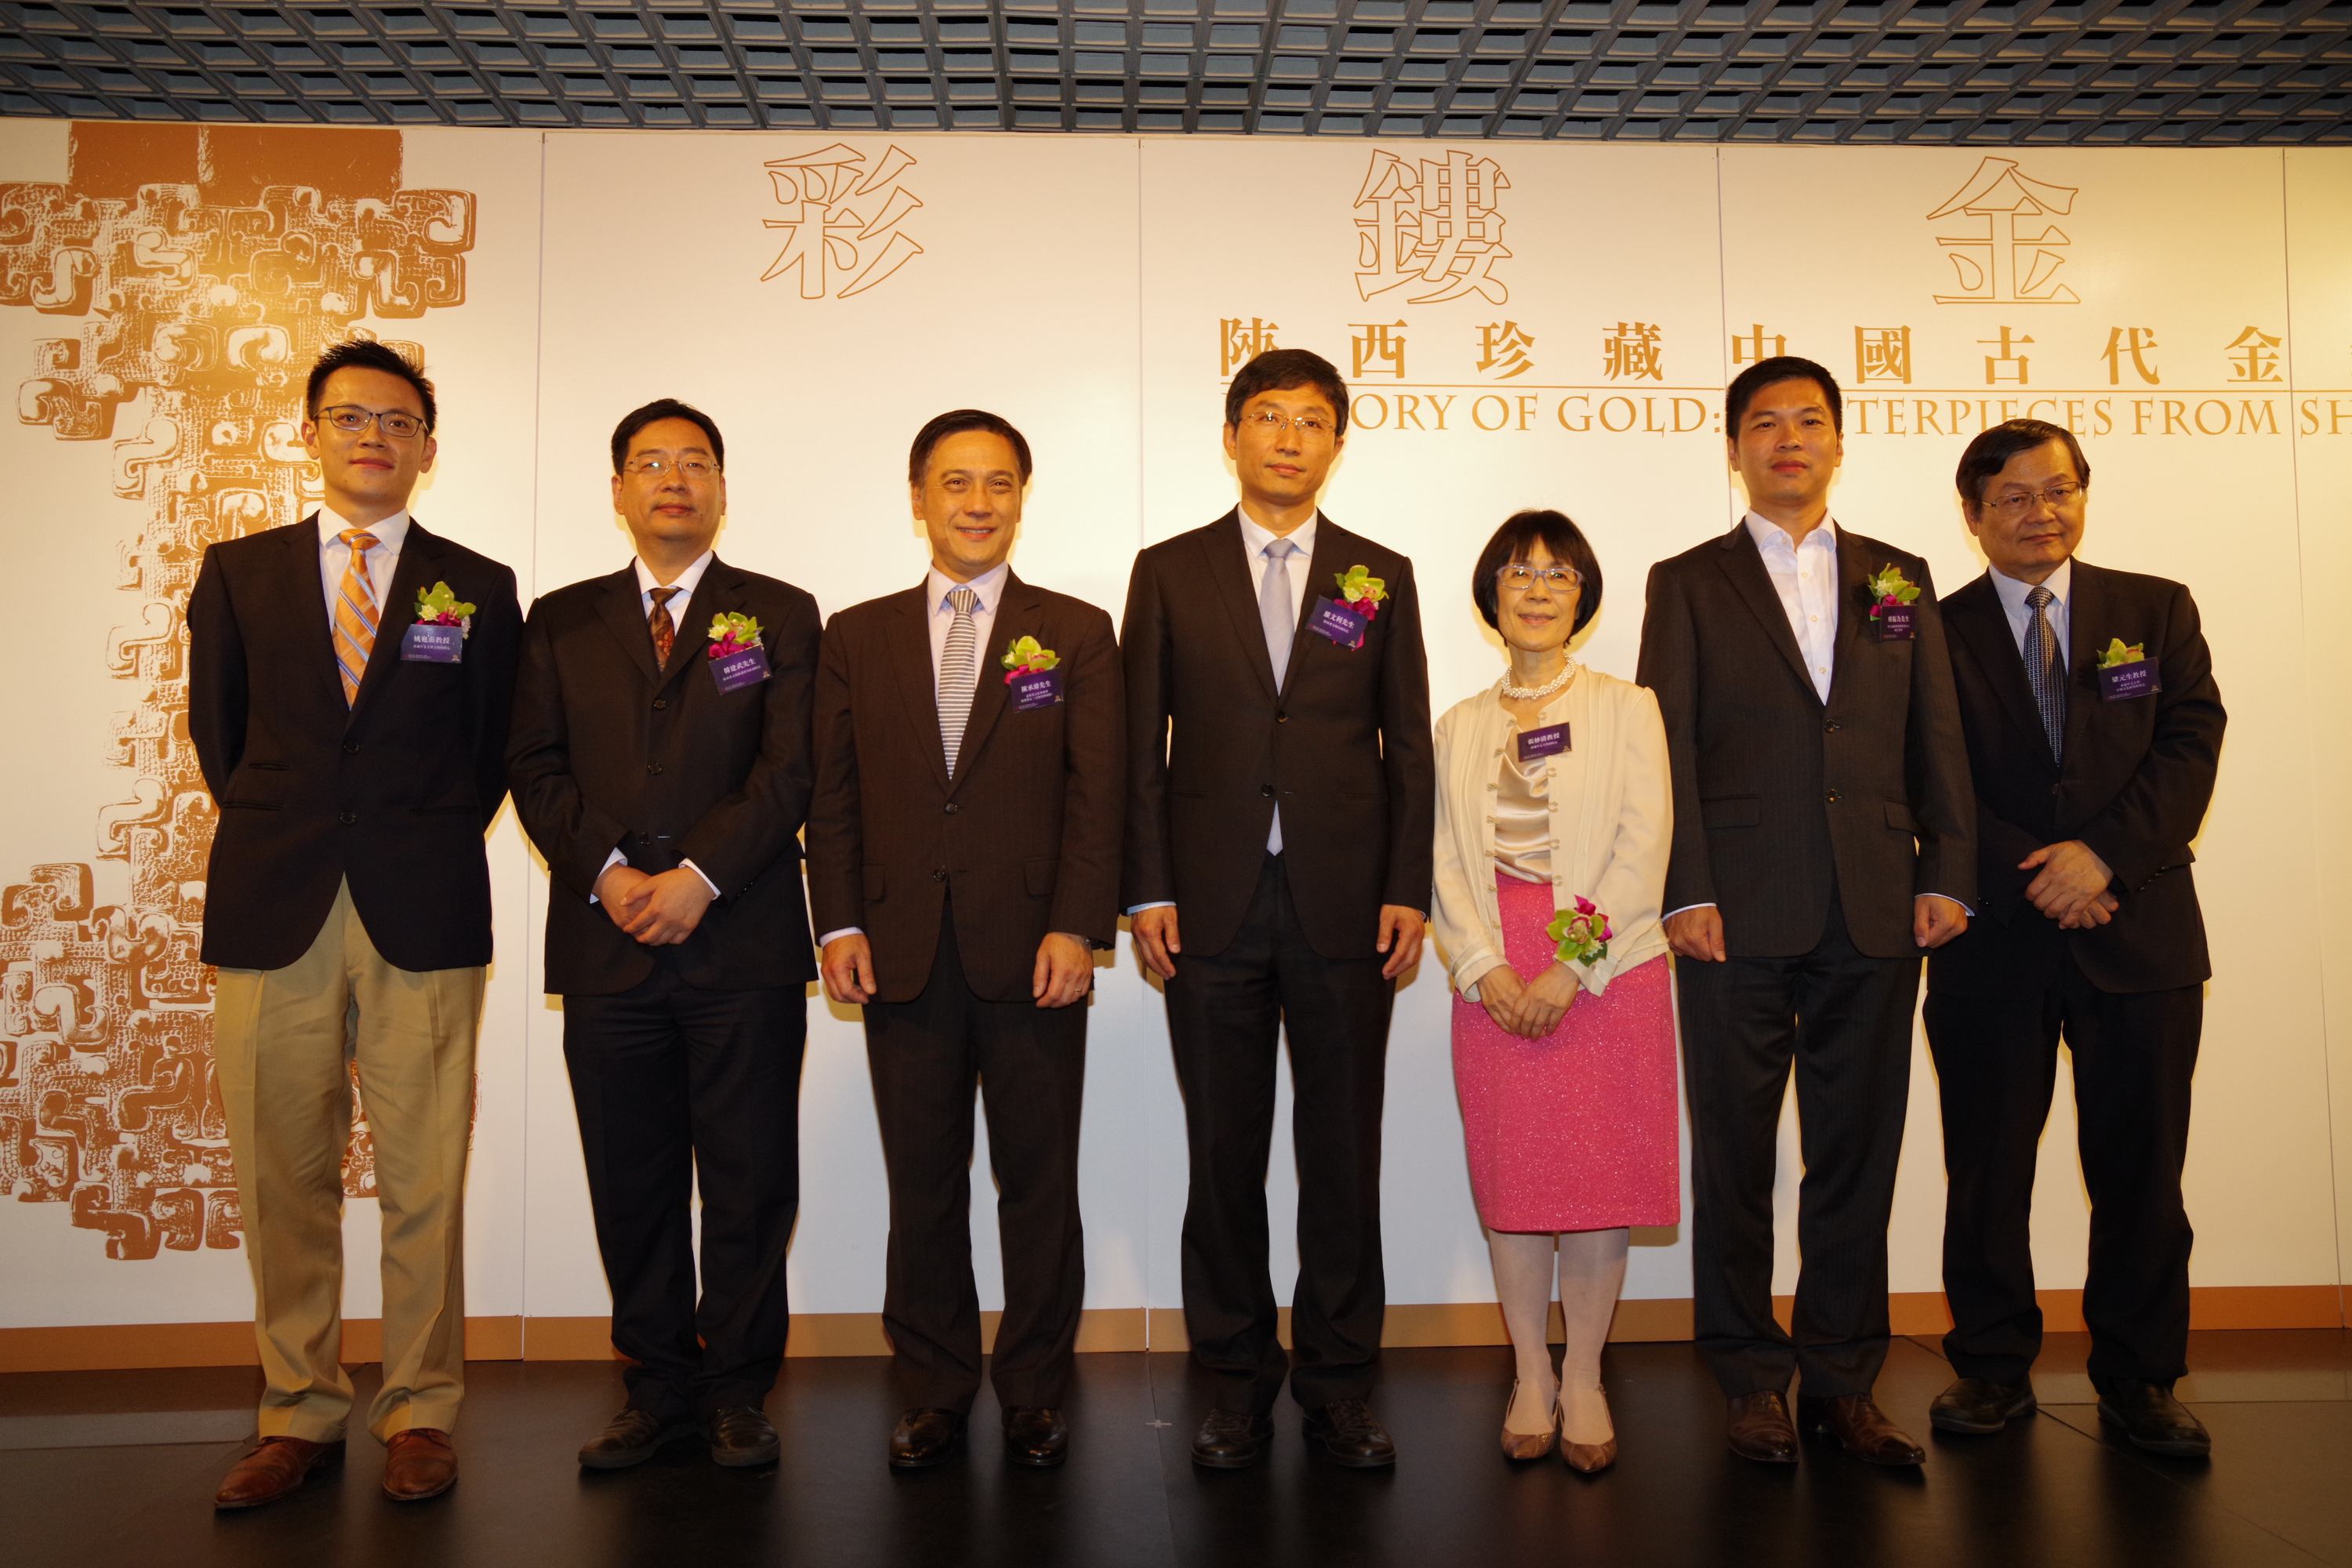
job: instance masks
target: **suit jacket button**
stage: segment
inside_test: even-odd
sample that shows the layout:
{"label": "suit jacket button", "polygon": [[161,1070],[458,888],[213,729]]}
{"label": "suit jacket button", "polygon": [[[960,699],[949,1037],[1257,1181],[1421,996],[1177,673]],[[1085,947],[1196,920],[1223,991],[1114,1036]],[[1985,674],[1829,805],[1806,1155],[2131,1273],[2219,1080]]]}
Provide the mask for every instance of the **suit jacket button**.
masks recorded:
{"label": "suit jacket button", "polygon": [[656,776],[661,775],[665,770],[663,764],[656,763],[647,764],[646,771],[648,775]]}
{"label": "suit jacket button", "polygon": [[338,820],[340,824],[347,826],[355,824],[357,820],[356,813],[346,811],[339,815]]}
{"label": "suit jacket button", "polygon": [[960,809],[960,803],[950,802],[945,805],[943,808],[944,812],[949,815],[956,815]]}
{"label": "suit jacket button", "polygon": [[1837,789],[1832,788],[1827,793],[1827,803],[1833,805],[1840,801],[1841,795]]}
{"label": "suit jacket button", "polygon": [[1842,725],[1837,721],[1832,720],[1825,722],[1825,732],[1832,733],[1837,732],[1842,729]]}
{"label": "suit jacket button", "polygon": [[1260,794],[1262,797],[1271,798],[1275,793],[1274,788],[1270,784],[1261,784]]}
{"label": "suit jacket button", "polygon": [[341,743],[341,751],[346,754],[357,754],[361,749],[360,743],[356,741],[347,740]]}
{"label": "suit jacket button", "polygon": [[666,709],[667,705],[667,698],[657,698],[653,700],[652,707],[657,710]]}
{"label": "suit jacket button", "polygon": [[931,874],[934,880],[943,882],[947,881],[949,874],[945,868],[934,868]]}
{"label": "suit jacket button", "polygon": [[1289,716],[1286,711],[1278,711],[1276,717],[1277,723],[1286,723],[1288,720]]}

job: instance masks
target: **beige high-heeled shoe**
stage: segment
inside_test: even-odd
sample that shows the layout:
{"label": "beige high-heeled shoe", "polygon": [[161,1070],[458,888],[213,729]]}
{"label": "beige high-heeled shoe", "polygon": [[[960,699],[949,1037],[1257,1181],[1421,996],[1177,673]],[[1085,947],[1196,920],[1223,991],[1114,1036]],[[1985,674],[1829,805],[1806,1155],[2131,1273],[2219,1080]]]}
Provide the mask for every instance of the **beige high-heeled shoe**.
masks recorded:
{"label": "beige high-heeled shoe", "polygon": [[1507,1426],[1509,1412],[1515,1406],[1518,1383],[1516,1377],[1507,1398],[1500,1440],[1502,1451],[1507,1459],[1517,1462],[1542,1459],[1553,1451],[1558,1434],[1557,1425],[1539,1434],[1515,1433]]}
{"label": "beige high-heeled shoe", "polygon": [[[1558,1447],[1564,1463],[1583,1475],[1597,1475],[1609,1468],[1616,1462],[1619,1452],[1618,1441],[1614,1436],[1599,1445],[1572,1442],[1566,1434],[1566,1411],[1556,1400],[1554,1409]],[[1605,1405],[1605,1391],[1596,1388],[1596,1393],[1602,1393]]]}

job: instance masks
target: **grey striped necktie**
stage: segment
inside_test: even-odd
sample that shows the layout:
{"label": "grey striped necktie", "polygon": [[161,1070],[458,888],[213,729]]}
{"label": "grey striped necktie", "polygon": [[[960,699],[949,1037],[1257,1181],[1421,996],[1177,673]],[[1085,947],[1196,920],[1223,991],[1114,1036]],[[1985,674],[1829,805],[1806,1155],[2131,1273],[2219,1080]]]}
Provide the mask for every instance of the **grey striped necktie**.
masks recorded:
{"label": "grey striped necktie", "polygon": [[2053,763],[2062,763],[2066,717],[2065,671],[2060,654],[2059,641],[2046,611],[2056,596],[2046,585],[2036,585],[2030,590],[2025,599],[2032,613],[2026,633],[2023,653],[2027,675]]}
{"label": "grey striped necktie", "polygon": [[946,597],[954,613],[941,655],[937,701],[947,770],[950,778],[954,777],[961,744],[972,705],[976,678],[976,626],[972,616],[979,596],[974,590],[965,587],[953,590]]}

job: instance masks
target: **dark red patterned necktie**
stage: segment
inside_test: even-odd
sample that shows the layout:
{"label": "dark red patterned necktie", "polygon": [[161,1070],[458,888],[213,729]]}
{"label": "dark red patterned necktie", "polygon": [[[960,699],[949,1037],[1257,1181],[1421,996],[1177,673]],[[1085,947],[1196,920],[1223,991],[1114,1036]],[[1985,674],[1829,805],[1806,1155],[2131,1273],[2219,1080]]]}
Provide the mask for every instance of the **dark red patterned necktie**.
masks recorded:
{"label": "dark red patterned necktie", "polygon": [[667,601],[681,590],[672,587],[656,587],[650,591],[653,605],[649,624],[658,668],[665,668],[674,646],[676,627],[667,605]]}

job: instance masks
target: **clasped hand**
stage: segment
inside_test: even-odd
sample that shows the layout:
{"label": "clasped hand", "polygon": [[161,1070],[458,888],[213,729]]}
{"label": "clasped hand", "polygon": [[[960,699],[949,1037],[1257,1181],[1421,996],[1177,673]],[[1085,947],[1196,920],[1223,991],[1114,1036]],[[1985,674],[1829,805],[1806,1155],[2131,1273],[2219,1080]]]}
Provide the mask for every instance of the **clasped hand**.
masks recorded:
{"label": "clasped hand", "polygon": [[610,920],[626,934],[646,945],[677,945],[692,934],[715,895],[700,875],[685,866],[653,875],[616,863],[601,874],[594,889]]}
{"label": "clasped hand", "polygon": [[1496,1024],[1508,1033],[1531,1040],[1542,1039],[1553,1031],[1580,990],[1580,980],[1570,965],[1554,961],[1533,982],[1523,982],[1507,963],[1497,965],[1476,981],[1479,1002]]}
{"label": "clasped hand", "polygon": [[2068,840],[2038,848],[2020,862],[2018,868],[2038,872],[2024,890],[2024,897],[2043,915],[2057,921],[2062,930],[2084,930],[2108,923],[2120,903],[2108,889],[2114,874],[2104,859],[2081,840]]}

